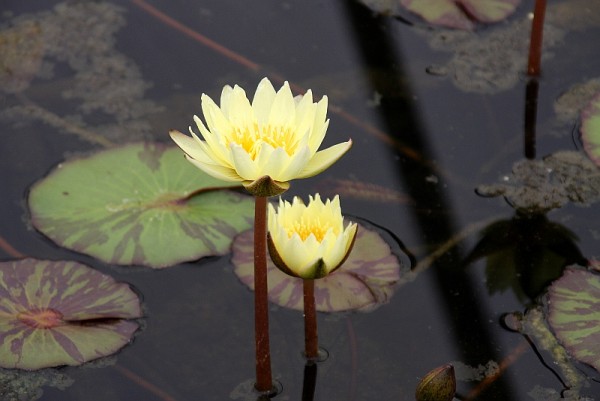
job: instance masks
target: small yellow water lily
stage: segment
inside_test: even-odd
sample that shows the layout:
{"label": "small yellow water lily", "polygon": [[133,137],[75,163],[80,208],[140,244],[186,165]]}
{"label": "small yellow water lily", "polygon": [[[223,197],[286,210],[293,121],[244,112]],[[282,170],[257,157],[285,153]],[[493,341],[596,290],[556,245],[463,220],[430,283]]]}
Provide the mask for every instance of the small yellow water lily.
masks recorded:
{"label": "small yellow water lily", "polygon": [[284,192],[289,186],[289,180],[314,176],[332,165],[351,147],[352,140],[335,145],[324,150],[318,151],[326,132],[329,122],[326,116],[328,101],[326,95],[317,103],[313,102],[312,92],[308,90],[304,95],[294,97],[287,82],[276,92],[270,81],[264,77],[258,86],[251,104],[244,90],[238,86],[225,86],[222,91],[219,106],[208,96],[203,94],[201,100],[206,126],[197,115],[193,117],[204,140],[200,139],[190,128],[191,137],[173,129],[170,133],[171,137],[186,154],[187,159],[206,173],[221,180],[242,182],[249,191],[259,196],[271,196]]}
{"label": "small yellow water lily", "polygon": [[338,195],[332,200],[327,199],[324,204],[318,193],[314,197],[310,197],[310,204],[306,205],[296,196],[291,204],[280,199],[278,211],[269,203],[268,210],[268,247],[272,260],[279,269],[290,275],[306,279],[311,279],[324,277],[341,266],[348,256],[355,240],[357,229],[357,223],[348,224],[345,228]]}

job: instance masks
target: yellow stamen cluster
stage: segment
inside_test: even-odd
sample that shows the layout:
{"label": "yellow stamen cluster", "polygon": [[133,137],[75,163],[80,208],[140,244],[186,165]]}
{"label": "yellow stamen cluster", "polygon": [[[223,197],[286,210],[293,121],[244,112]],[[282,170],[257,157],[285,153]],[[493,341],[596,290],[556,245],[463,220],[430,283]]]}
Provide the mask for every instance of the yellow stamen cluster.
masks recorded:
{"label": "yellow stamen cluster", "polygon": [[260,151],[261,146],[265,143],[269,144],[274,148],[283,148],[288,155],[293,155],[297,148],[298,143],[296,138],[295,131],[290,127],[266,125],[261,127],[256,123],[251,126],[238,127],[234,127],[230,135],[230,143],[235,143],[241,146],[249,154],[251,159],[255,161]]}
{"label": "yellow stamen cluster", "polygon": [[302,241],[305,241],[312,233],[318,242],[322,241],[329,230],[331,229],[336,236],[339,235],[339,227],[335,227],[329,221],[323,222],[319,218],[311,219],[302,218],[300,221],[293,222],[291,226],[285,227],[289,238],[291,238],[294,234],[298,234]]}

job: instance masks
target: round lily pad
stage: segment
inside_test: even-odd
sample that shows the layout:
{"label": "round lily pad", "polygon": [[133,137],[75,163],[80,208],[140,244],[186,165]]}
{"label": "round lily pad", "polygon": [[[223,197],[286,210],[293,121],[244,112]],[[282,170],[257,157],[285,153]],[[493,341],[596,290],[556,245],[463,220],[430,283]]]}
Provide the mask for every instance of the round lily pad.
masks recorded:
{"label": "round lily pad", "polygon": [[596,165],[600,165],[600,94],[597,94],[592,100],[585,110],[582,113],[582,120],[581,131],[584,148],[588,156],[593,160]]}
{"label": "round lily pad", "polygon": [[34,185],[29,194],[29,204],[33,226],[61,246],[90,255],[107,262],[125,265],[141,265],[160,268],[206,256],[219,255],[229,252],[232,239],[238,233],[252,226],[253,202],[251,197],[224,189],[235,184],[219,181],[205,174],[186,161],[178,148],[154,143],[139,143],[103,151],[89,157],[71,160],[59,165],[45,178]]}
{"label": "round lily pad", "polygon": [[473,20],[485,23],[491,23],[500,21],[504,19],[514,12],[521,0],[431,0],[427,1],[413,0],[400,0],[400,3],[410,11],[418,15],[431,24],[444,26],[452,28],[469,30],[473,28]]}
{"label": "round lily pad", "polygon": [[32,370],[63,365],[79,365],[85,362],[114,353],[127,344],[138,327],[137,323],[131,320],[142,316],[139,298],[127,284],[115,282],[112,278],[77,262],[61,261],[43,261],[29,258],[17,261],[0,262],[0,367]]}
{"label": "round lily pad", "polygon": [[[322,312],[332,312],[352,310],[369,311],[378,306],[389,301],[394,292],[401,273],[402,265],[398,256],[393,253],[389,245],[378,233],[359,224],[354,246],[348,258],[340,268],[331,274],[314,282],[316,309]],[[268,266],[269,301],[281,306],[298,310],[303,310],[303,284],[302,279],[289,276],[277,269],[269,258]],[[254,290],[253,229],[240,234],[234,241],[232,261],[235,273],[241,281],[251,289]]]}
{"label": "round lily pad", "polygon": [[548,292],[548,322],[559,340],[571,355],[578,360],[591,366],[600,372],[600,277],[597,273],[579,268],[568,268],[561,277],[552,284]]}

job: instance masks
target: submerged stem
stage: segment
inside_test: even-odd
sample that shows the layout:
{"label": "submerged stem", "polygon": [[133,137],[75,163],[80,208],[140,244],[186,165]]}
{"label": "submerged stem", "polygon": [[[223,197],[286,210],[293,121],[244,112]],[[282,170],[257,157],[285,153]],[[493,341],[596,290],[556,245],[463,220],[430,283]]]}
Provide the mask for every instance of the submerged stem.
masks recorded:
{"label": "submerged stem", "polygon": [[267,247],[266,243],[267,235],[267,197],[255,197],[254,253],[255,325],[256,357],[256,382],[255,387],[260,392],[271,392],[273,388],[271,368],[269,338],[268,294],[267,275]]}
{"label": "submerged stem", "polygon": [[303,289],[304,311],[305,333],[305,357],[309,360],[318,360],[318,339],[315,300],[314,293],[314,279],[303,279]]}

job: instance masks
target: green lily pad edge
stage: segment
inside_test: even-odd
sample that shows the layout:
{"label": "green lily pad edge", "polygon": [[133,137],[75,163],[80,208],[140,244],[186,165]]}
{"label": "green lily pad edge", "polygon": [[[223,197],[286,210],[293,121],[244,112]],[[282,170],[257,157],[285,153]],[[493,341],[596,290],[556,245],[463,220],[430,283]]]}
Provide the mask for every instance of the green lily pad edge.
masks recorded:
{"label": "green lily pad edge", "polygon": [[163,268],[209,256],[229,254],[233,237],[252,226],[254,209],[253,197],[231,190],[239,184],[220,181],[206,174],[187,161],[179,148],[162,143],[135,143],[100,151],[84,157],[76,157],[58,165],[44,178],[34,184],[29,192],[28,203],[32,225],[59,246],[91,256],[108,263]]}

